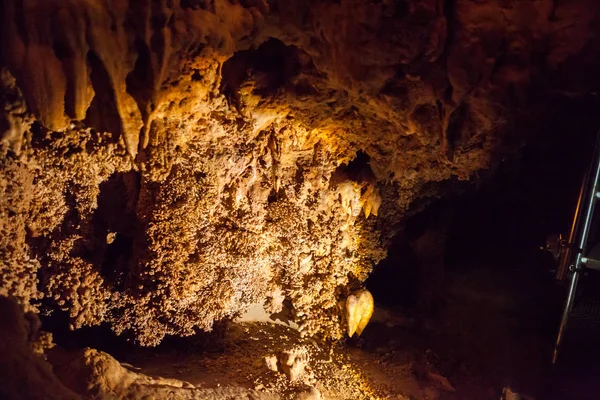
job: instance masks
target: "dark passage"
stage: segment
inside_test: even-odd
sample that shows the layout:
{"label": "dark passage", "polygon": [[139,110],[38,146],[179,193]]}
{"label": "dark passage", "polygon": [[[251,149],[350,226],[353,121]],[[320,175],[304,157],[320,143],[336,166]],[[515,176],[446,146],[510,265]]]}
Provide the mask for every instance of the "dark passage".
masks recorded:
{"label": "dark passage", "polygon": [[[427,316],[431,321],[392,332],[426,351],[432,348],[441,358],[445,376],[463,393],[470,393],[472,399],[497,399],[505,386],[536,399],[595,399],[600,391],[600,289],[599,280],[589,274],[584,280],[585,293],[580,295],[565,343],[561,362],[554,368],[551,364],[552,350],[565,297],[565,285],[555,282],[556,263],[550,254],[539,250],[549,233],[568,233],[583,176],[589,164],[597,130],[596,101],[570,103],[562,114],[550,116],[520,153],[506,159],[478,187],[468,191],[452,202],[453,219],[446,236],[443,283],[440,287],[442,302],[436,313]],[[419,299],[423,297],[418,284],[423,266],[410,245],[409,232],[395,238],[389,250],[388,258],[378,265],[366,284],[379,304],[406,315],[418,315]],[[372,328],[370,341],[387,340],[378,328]],[[425,219],[421,226],[424,230],[435,228]]]}

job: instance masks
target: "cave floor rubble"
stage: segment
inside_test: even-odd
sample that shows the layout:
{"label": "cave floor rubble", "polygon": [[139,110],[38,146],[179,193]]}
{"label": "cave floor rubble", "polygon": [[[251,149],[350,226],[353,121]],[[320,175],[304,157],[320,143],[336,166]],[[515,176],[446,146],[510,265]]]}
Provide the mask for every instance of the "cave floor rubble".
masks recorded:
{"label": "cave floor rubble", "polygon": [[[160,399],[165,387],[175,398],[248,399],[381,399],[424,400],[499,400],[503,389],[528,395],[540,392],[548,375],[546,368],[553,337],[554,316],[540,314],[540,310],[558,308],[548,306],[550,286],[536,290],[527,290],[530,280],[538,277],[521,276],[522,280],[517,283],[506,268],[479,270],[470,267],[467,272],[448,275],[446,300],[436,313],[425,317],[414,310],[377,305],[372,320],[361,336],[334,343],[302,337],[298,331],[284,325],[261,322],[237,322],[215,326],[215,331],[185,338],[169,338],[156,348],[126,346],[121,348],[97,343],[77,344],[67,352],[81,352],[81,347],[90,346],[106,352],[102,362],[108,366],[107,358],[121,370],[113,380],[126,383],[113,384],[100,372],[90,382],[106,381],[118,397],[141,398],[148,393]],[[55,371],[60,379],[62,367],[50,358]],[[95,371],[107,370],[95,367]]]}
{"label": "cave floor rubble", "polygon": [[231,324],[219,334],[213,334],[208,341],[205,336],[181,338],[152,349],[139,348],[125,353],[119,360],[140,373],[188,382],[193,386],[212,389],[234,387],[286,399],[414,399],[418,400],[499,399],[504,386],[511,386],[530,392],[537,390],[542,374],[543,357],[547,344],[539,339],[539,333],[520,321],[530,319],[527,315],[514,316],[513,310],[520,307],[520,299],[505,291],[505,285],[514,285],[511,281],[485,272],[456,277],[452,281],[447,303],[434,318],[420,319],[398,309],[378,306],[370,324],[361,337],[334,344],[303,337],[295,330],[278,324],[244,322]]}

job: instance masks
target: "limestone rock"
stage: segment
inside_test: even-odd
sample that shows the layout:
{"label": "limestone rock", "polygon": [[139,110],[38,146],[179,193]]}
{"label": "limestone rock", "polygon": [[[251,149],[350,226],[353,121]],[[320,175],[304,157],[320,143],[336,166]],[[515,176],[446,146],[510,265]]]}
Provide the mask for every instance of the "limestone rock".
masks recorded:
{"label": "limestone rock", "polygon": [[320,392],[317,388],[313,387],[304,390],[297,394],[295,398],[297,400],[322,400],[323,398]]}
{"label": "limestone rock", "polygon": [[0,360],[0,396],[4,399],[42,398],[53,399],[77,399],[78,397],[75,393],[64,386],[54,374],[51,365],[46,362],[40,353],[33,350],[36,346],[35,340],[39,323],[31,325],[35,318],[26,318],[21,307],[10,299],[0,296],[0,349],[2,356]]}
{"label": "limestone rock", "polygon": [[309,356],[307,349],[304,347],[297,347],[281,352],[279,355],[279,362],[278,367],[286,376],[291,382],[304,381],[309,382],[310,374],[308,370]]}
{"label": "limestone rock", "polygon": [[364,281],[385,253],[393,229],[407,214],[422,207],[461,180],[475,179],[482,170],[493,168],[525,141],[552,106],[600,89],[597,1],[418,0],[414,1],[236,1],[4,0],[1,16],[0,177],[0,294],[13,296],[27,309],[65,310],[73,328],[108,322],[117,333],[129,332],[143,345],[157,345],[165,335],[188,335],[244,313],[251,305],[266,304],[276,312],[285,307],[304,334],[339,339],[348,330],[337,306],[341,296]]}
{"label": "limestone rock", "polygon": [[370,320],[374,310],[374,301],[373,297],[369,291],[365,289],[363,289],[349,296],[348,297],[345,304],[347,327],[347,333],[351,338],[355,333],[360,336]]}
{"label": "limestone rock", "polygon": [[277,372],[279,368],[278,367],[278,359],[276,355],[273,355],[265,357],[265,362],[268,369],[274,372]]}

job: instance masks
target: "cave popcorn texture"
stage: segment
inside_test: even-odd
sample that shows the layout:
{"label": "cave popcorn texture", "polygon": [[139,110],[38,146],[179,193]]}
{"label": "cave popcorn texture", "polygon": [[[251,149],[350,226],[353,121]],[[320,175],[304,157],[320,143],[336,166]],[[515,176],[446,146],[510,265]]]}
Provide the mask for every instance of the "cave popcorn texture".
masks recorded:
{"label": "cave popcorn texture", "polygon": [[[581,94],[600,86],[592,72],[598,65],[594,0],[572,0],[556,5],[551,1],[464,1],[369,2],[239,1],[37,1],[5,0],[2,13],[1,168],[0,294],[12,295],[28,308],[41,311],[66,310],[74,328],[108,322],[116,332],[132,334],[143,345],[156,345],[166,335],[192,335],[197,329],[210,330],[214,322],[241,314],[252,304],[263,303],[271,313],[288,307],[304,333],[337,338],[345,333],[337,302],[356,290],[385,252],[392,226],[410,210],[439,195],[445,181],[470,178],[495,164],[526,138],[528,123],[543,114],[551,100],[532,89],[544,86],[551,93]],[[356,171],[348,166],[361,153],[369,157]]]}

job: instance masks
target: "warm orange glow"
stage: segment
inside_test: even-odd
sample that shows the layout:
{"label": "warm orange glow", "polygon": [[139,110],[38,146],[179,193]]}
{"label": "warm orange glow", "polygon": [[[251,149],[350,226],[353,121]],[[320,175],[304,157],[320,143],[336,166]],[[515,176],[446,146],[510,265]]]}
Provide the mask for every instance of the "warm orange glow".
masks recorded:
{"label": "warm orange glow", "polygon": [[349,296],[346,301],[346,313],[348,334],[351,338],[356,333],[360,336],[366,327],[373,313],[374,307],[374,301],[373,297],[369,291],[363,289],[355,294]]}

